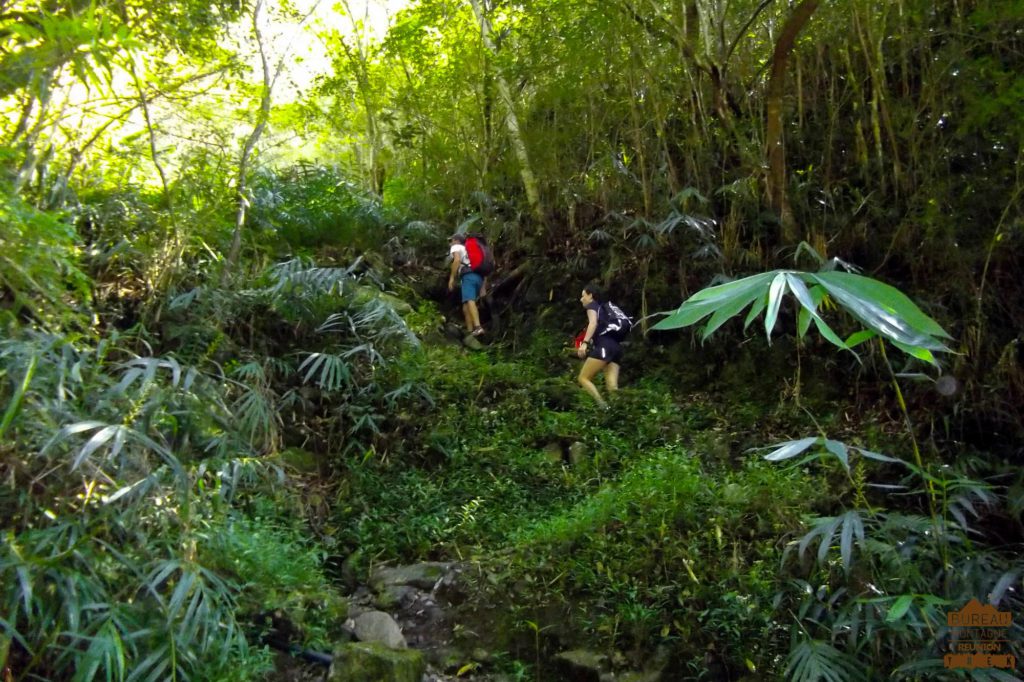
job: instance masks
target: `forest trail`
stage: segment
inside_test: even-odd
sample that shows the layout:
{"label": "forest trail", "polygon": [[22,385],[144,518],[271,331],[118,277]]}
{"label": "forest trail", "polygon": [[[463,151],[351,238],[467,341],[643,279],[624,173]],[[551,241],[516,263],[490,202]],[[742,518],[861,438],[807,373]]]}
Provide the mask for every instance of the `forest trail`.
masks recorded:
{"label": "forest trail", "polygon": [[[611,648],[570,621],[562,606],[535,604],[523,579],[538,580],[526,565],[554,550],[560,560],[572,559],[559,548],[576,541],[560,537],[551,548],[546,525],[578,524],[573,534],[614,534],[623,528],[625,510],[614,503],[594,517],[592,494],[629,486],[621,505],[641,504],[645,494],[628,481],[631,469],[643,462],[645,449],[656,447],[677,466],[694,467],[694,460],[680,445],[714,436],[717,424],[707,418],[708,407],[687,408],[639,365],[627,363],[623,390],[612,397],[612,412],[601,412],[576,383],[579,361],[565,352],[572,339],[536,329],[525,345],[488,337],[483,344],[450,322],[423,342],[430,373],[423,379],[436,400],[433,419],[416,423],[417,438],[404,443],[422,449],[389,466],[417,479],[412,483],[396,473],[368,505],[400,505],[401,525],[434,533],[436,538],[408,537],[408,549],[370,568],[370,578],[346,589],[350,607],[347,631],[362,614],[384,612],[400,627],[405,645],[424,654],[425,681],[460,680],[501,681],[519,679],[513,661],[524,656],[553,679],[658,680],[671,662],[656,645],[637,640],[632,654]],[[533,532],[539,545],[519,556],[518,542]],[[640,358],[648,352],[639,334],[625,345]],[[306,679],[328,679],[326,671],[306,665]],[[444,562],[400,563],[406,559],[444,557]],[[693,507],[688,512],[699,518],[707,516],[707,508]],[[378,526],[381,536],[394,534],[397,528]],[[649,476],[664,465],[659,461],[641,475]],[[611,575],[616,557],[603,557]],[[380,548],[371,546],[356,551],[380,554]],[[393,514],[378,508],[382,523]],[[382,541],[369,532],[363,537],[373,543]],[[429,497],[417,489],[429,481]],[[544,591],[534,596],[546,600],[553,594]],[[555,586],[567,577],[553,574]],[[435,518],[448,527],[433,527]]]}

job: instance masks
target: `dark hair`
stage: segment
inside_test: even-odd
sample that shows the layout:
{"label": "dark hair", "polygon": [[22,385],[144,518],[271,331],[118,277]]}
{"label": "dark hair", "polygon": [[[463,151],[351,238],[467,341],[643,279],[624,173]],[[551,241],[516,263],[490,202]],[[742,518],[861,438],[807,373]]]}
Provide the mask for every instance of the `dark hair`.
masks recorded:
{"label": "dark hair", "polygon": [[595,301],[600,302],[605,302],[607,298],[603,289],[594,283],[588,283],[583,287],[583,291],[592,295]]}

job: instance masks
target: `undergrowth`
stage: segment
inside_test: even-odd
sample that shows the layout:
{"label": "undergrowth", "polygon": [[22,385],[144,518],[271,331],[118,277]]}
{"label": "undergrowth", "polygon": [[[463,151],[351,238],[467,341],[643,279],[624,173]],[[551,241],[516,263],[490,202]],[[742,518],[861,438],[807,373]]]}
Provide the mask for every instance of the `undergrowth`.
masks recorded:
{"label": "undergrowth", "polygon": [[524,660],[579,644],[620,652],[621,663],[638,667],[657,648],[696,674],[710,665],[733,670],[769,670],[785,645],[786,631],[772,611],[778,583],[775,578],[788,530],[799,525],[802,513],[826,497],[821,477],[798,471],[786,471],[729,451],[733,434],[721,404],[684,398],[658,378],[630,376],[627,385],[611,398],[612,410],[603,413],[574,383],[577,364],[557,347],[561,339],[541,332],[519,356],[507,356],[499,349],[470,354],[454,346],[426,347],[416,363],[404,362],[435,401],[415,442],[407,444],[400,457],[351,461],[346,468],[346,495],[333,520],[350,552],[358,549],[362,564],[433,559],[477,561],[489,576],[477,588],[509,609],[492,616],[493,645],[507,647]]}

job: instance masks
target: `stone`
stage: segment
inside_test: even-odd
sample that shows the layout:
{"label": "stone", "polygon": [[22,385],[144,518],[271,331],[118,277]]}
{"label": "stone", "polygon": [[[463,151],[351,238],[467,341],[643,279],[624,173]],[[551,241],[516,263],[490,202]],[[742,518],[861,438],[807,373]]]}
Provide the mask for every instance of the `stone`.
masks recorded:
{"label": "stone", "polygon": [[443,334],[447,337],[453,340],[460,340],[465,333],[462,327],[452,323],[446,323],[443,328]]}
{"label": "stone", "polygon": [[462,342],[464,346],[472,350],[482,350],[484,346],[478,339],[471,334],[467,334],[462,338]]}
{"label": "stone", "polygon": [[617,682],[661,682],[663,674],[659,671],[630,671],[622,673],[615,678]]}
{"label": "stone", "polygon": [[583,682],[600,682],[602,674],[607,666],[608,662],[607,656],[594,652],[580,649],[560,652],[553,657],[554,662],[563,673],[562,679]]}
{"label": "stone", "polygon": [[417,564],[395,567],[378,567],[371,573],[370,584],[379,591],[384,587],[402,585],[416,587],[423,590],[430,591],[448,574],[452,567],[451,563],[441,562],[422,562]]}
{"label": "stone", "polygon": [[395,608],[405,608],[409,602],[415,598],[416,588],[406,585],[383,585],[379,591],[378,596],[375,602],[378,608],[388,610]]}
{"label": "stone", "polygon": [[408,647],[400,627],[389,614],[379,611],[368,611],[355,617],[352,622],[352,628],[360,642],[369,643],[378,643],[392,649],[404,649]]}
{"label": "stone", "polygon": [[556,442],[551,442],[544,446],[543,451],[547,460],[553,463],[561,463],[563,455],[562,447],[560,443]]}
{"label": "stone", "polygon": [[410,649],[394,650],[375,643],[359,642],[346,644],[336,648],[333,653],[333,659],[328,676],[328,682],[419,682],[426,670],[425,662],[422,652]]}
{"label": "stone", "polygon": [[329,628],[340,633],[344,631],[344,624],[348,618],[350,605],[349,600],[342,596],[332,592],[325,596],[320,605]]}
{"label": "stone", "polygon": [[429,663],[441,670],[450,671],[456,671],[464,665],[465,659],[465,655],[460,649],[449,646],[439,646],[434,648],[422,650]]}
{"label": "stone", "polygon": [[588,447],[583,443],[578,441],[573,443],[569,446],[568,453],[570,463],[575,466],[583,463],[587,456],[588,452]]}
{"label": "stone", "polygon": [[357,549],[346,557],[341,563],[340,574],[341,580],[346,589],[350,592],[356,590],[359,585],[361,578],[359,567],[362,557],[361,551]]}
{"label": "stone", "polygon": [[375,288],[367,286],[358,286],[355,291],[353,297],[354,302],[358,305],[364,305],[376,300],[384,302],[401,316],[412,312],[413,308],[410,304],[399,298]]}
{"label": "stone", "polygon": [[319,469],[319,464],[318,457],[314,454],[299,448],[288,448],[278,454],[282,465],[293,469],[301,473],[317,473]]}

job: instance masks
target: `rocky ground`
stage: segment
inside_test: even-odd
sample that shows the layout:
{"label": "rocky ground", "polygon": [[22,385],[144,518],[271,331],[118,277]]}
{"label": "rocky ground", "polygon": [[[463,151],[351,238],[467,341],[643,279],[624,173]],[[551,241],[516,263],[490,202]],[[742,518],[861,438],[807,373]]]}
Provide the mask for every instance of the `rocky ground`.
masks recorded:
{"label": "rocky ground", "polygon": [[[303,660],[303,652],[279,653],[277,660],[277,679],[289,682],[452,682],[456,681],[511,682],[517,678],[509,674],[490,671],[495,656],[485,646],[494,639],[494,633],[479,633],[487,624],[479,619],[490,607],[473,604],[467,578],[468,566],[456,563],[426,562],[409,566],[380,567],[373,571],[369,584],[358,586],[349,597],[349,612],[342,631],[342,639],[330,654],[331,665]],[[657,682],[664,679],[662,670],[612,672],[615,663],[605,654],[582,650],[560,652],[550,663],[549,679],[589,682]]]}

